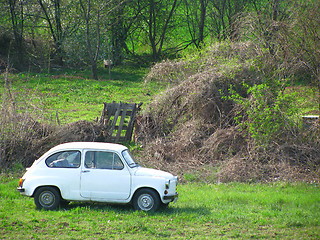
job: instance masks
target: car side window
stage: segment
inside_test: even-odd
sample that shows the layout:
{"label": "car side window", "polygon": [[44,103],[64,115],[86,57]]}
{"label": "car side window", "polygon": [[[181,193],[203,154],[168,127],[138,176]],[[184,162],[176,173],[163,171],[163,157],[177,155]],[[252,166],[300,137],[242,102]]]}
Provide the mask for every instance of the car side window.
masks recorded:
{"label": "car side window", "polygon": [[116,153],[103,151],[87,151],[85,157],[85,167],[88,168],[105,169],[116,170],[120,170],[124,168],[124,166],[120,158]]}
{"label": "car side window", "polygon": [[73,150],[69,150],[71,151],[64,151],[56,153],[48,157],[45,162],[46,162],[46,165],[51,168],[76,168],[80,167],[80,157],[81,155],[79,151]]}

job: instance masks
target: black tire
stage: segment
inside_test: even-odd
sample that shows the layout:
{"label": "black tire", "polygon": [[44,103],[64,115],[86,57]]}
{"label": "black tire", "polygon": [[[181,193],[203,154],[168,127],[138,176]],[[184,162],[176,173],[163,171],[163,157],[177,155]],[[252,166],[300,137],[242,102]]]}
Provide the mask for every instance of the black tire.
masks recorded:
{"label": "black tire", "polygon": [[57,209],[60,203],[61,199],[60,192],[59,194],[58,190],[52,187],[41,187],[35,192],[34,197],[34,202],[38,209],[52,210]]}
{"label": "black tire", "polygon": [[63,199],[61,199],[60,202],[60,206],[63,207],[68,207],[69,203],[71,202]]}
{"label": "black tire", "polygon": [[165,209],[169,207],[169,203],[162,203],[161,201],[160,207],[161,209]]}
{"label": "black tire", "polygon": [[135,194],[133,198],[133,205],[135,210],[149,212],[154,212],[158,209],[160,205],[160,201],[159,196],[154,190],[150,189],[139,189]]}

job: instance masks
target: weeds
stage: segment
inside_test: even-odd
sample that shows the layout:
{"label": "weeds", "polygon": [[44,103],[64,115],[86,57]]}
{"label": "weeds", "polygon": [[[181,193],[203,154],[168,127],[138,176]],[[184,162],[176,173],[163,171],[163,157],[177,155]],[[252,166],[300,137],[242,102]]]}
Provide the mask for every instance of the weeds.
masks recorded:
{"label": "weeds", "polygon": [[97,81],[86,79],[86,72],[76,73],[68,71],[54,75],[26,73],[14,74],[8,72],[3,75],[3,88],[0,88],[1,93],[0,108],[1,112],[0,121],[0,157],[1,171],[12,168],[17,165],[28,166],[50,148],[57,144],[69,141],[108,141],[108,136],[104,135],[102,127],[94,120],[101,115],[104,102],[120,101],[127,102],[148,102],[154,93],[160,90],[163,84],[152,83],[144,84],[142,77],[145,69],[134,70],[129,67],[118,70],[114,69],[112,73],[113,80],[104,81],[103,79]]}
{"label": "weeds", "polygon": [[[319,181],[319,136],[316,130],[304,131],[299,124],[290,125],[298,118],[290,113],[293,108],[281,108],[285,95],[271,94],[264,88],[259,90],[257,86],[268,86],[270,90],[275,91],[273,79],[279,80],[279,76],[283,76],[283,68],[277,70],[277,64],[264,55],[264,51],[247,42],[233,44],[223,43],[212,46],[198,53],[179,61],[168,61],[155,65],[144,82],[142,77],[146,70],[135,71],[128,69],[123,74],[115,68],[112,73],[112,80],[105,81],[103,77],[97,82],[85,78],[89,75],[85,72],[58,73],[60,75],[30,74],[10,75],[12,83],[10,88],[16,111],[2,116],[22,116],[28,119],[37,119],[23,126],[33,126],[24,132],[29,134],[42,133],[42,139],[35,138],[30,149],[30,140],[21,145],[16,134],[20,123],[2,130],[2,138],[9,136],[6,131],[18,127],[13,135],[16,147],[5,147],[2,142],[2,156],[12,150],[17,156],[10,155],[12,159],[30,164],[41,152],[62,141],[71,141],[85,139],[97,141],[105,140],[100,133],[101,129],[92,120],[100,116],[103,104],[110,101],[143,102],[144,112],[140,120],[140,130],[137,136],[143,147],[138,149],[139,161],[147,166],[167,170],[183,177],[187,169],[187,178],[203,179],[203,182],[241,181],[248,182],[289,180],[287,181]],[[246,101],[247,109],[229,97],[231,84],[239,96]],[[46,127],[45,123],[53,123],[58,117],[62,126]],[[166,86],[170,86],[149,104],[154,95]],[[252,137],[269,140],[261,144]],[[20,104],[25,96],[33,96],[24,100],[29,104]],[[30,156],[29,160],[24,160],[23,154]],[[8,111],[10,107],[4,106],[2,111]],[[243,82],[253,91],[248,92]],[[14,122],[8,119],[6,127]],[[308,104],[308,112],[313,107]],[[245,127],[240,129],[239,122]],[[285,94],[291,90],[286,88]],[[50,129],[40,131],[36,129]],[[252,108],[253,105],[261,108]],[[76,121],[80,119],[88,121]]]}
{"label": "weeds", "polygon": [[[237,181],[251,182],[262,181],[277,181],[281,180],[292,181],[319,181],[319,173],[316,167],[320,162],[316,156],[320,148],[318,139],[312,132],[307,132],[302,129],[297,116],[298,111],[296,104],[291,97],[283,93],[288,79],[281,79],[285,74],[281,64],[276,61],[261,49],[254,47],[249,43],[227,44],[223,43],[210,47],[200,54],[171,64],[167,61],[154,66],[147,78],[148,80],[161,81],[168,78],[172,86],[157,97],[145,110],[141,125],[140,140],[147,142],[145,150],[149,162],[153,162],[156,166],[181,175],[187,170],[193,170],[194,174],[198,173],[205,179],[210,179],[209,172],[203,171],[204,166],[211,166],[218,169],[215,179],[222,182]],[[177,79],[173,81],[169,79],[174,75]],[[234,89],[230,93],[230,86]]]}
{"label": "weeds", "polygon": [[30,148],[33,142],[46,136],[52,132],[52,128],[47,124],[40,123],[43,119],[43,110],[40,104],[36,106],[31,103],[31,99],[35,97],[34,93],[30,92],[27,94],[21,95],[12,90],[11,81],[7,71],[4,75],[5,87],[2,91],[2,97],[0,107],[1,114],[0,121],[0,168],[3,170],[17,163],[25,164],[24,159],[26,152],[26,150]]}

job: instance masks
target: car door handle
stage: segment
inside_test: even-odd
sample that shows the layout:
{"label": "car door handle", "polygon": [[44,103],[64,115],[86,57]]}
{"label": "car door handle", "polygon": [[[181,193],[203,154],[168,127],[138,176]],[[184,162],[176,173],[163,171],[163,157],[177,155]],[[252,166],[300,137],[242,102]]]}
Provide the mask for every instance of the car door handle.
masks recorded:
{"label": "car door handle", "polygon": [[91,171],[90,170],[83,170],[82,173],[86,173]]}

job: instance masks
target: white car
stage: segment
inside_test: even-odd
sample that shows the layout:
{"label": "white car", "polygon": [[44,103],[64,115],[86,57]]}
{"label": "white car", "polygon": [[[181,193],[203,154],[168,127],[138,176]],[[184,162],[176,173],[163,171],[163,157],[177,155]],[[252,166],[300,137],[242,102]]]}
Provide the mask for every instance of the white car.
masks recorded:
{"label": "white car", "polygon": [[151,211],[155,211],[162,205],[167,206],[170,202],[178,200],[178,195],[176,191],[177,177],[169,173],[159,170],[144,168],[138,165],[129,151],[125,146],[117,144],[90,142],[74,142],[59,145],[51,149],[35,161],[20,180],[17,190],[23,195],[34,198],[35,204],[38,208],[49,210],[56,209],[62,202],[77,201],[87,201],[111,203],[131,203],[136,210]]}

